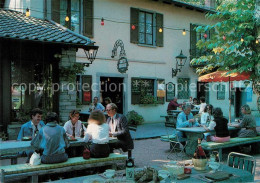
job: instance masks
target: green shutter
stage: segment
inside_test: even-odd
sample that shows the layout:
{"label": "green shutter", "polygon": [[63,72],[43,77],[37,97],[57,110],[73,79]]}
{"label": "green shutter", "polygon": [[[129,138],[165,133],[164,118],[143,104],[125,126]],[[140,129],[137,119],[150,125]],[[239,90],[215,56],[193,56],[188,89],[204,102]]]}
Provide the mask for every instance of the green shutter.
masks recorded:
{"label": "green shutter", "polygon": [[163,36],[164,30],[161,32],[159,32],[160,27],[161,28],[163,29],[163,14],[156,13],[156,45],[160,47],[163,47]]}
{"label": "green shutter", "polygon": [[[133,43],[137,44],[138,42],[138,38],[139,28],[138,24],[139,16],[139,9],[133,8],[131,6],[130,13],[131,13],[130,18],[130,42]],[[135,27],[135,28],[133,31],[132,26],[133,24]]]}
{"label": "green shutter", "polygon": [[190,59],[192,59],[196,57],[196,30],[193,29],[197,26],[194,24],[190,24]]}
{"label": "green shutter", "polygon": [[93,4],[94,6],[93,0],[83,0],[83,35],[91,38],[95,37],[93,35],[93,22],[94,8]]}
{"label": "green shutter", "polygon": [[51,19],[54,21],[58,23],[60,23],[60,0],[52,0],[51,5],[52,9],[51,7],[51,14],[52,12],[51,16]]}

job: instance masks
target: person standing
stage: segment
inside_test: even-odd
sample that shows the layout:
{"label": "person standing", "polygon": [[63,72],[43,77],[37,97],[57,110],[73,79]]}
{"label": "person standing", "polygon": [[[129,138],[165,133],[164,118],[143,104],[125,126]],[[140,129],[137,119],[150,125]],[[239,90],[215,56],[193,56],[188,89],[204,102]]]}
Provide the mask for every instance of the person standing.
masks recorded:
{"label": "person standing", "polygon": [[128,149],[133,149],[134,147],[133,141],[130,134],[128,127],[128,122],[126,117],[122,114],[117,113],[117,105],[113,103],[111,103],[107,105],[106,110],[109,117],[107,120],[107,122],[109,126],[109,136],[112,137],[117,137],[118,141],[118,142],[110,144],[109,143],[110,148],[110,152],[113,152],[113,149],[117,149],[122,148],[122,149],[125,153]]}
{"label": "person standing", "polygon": [[203,114],[202,113],[204,110],[206,106],[207,105],[205,101],[205,97],[201,97],[200,100],[200,105],[199,114]]}
{"label": "person standing", "polygon": [[92,143],[90,147],[91,157],[96,158],[104,158],[109,156],[110,151],[108,143],[109,141],[109,127],[107,123],[104,115],[103,112],[96,110],[98,111],[93,111],[90,115],[89,119],[88,120],[88,125],[87,130],[85,134],[84,141],[89,142],[91,139]]}
{"label": "person standing", "polygon": [[42,128],[41,129],[38,135],[32,140],[31,145],[37,150],[43,150],[43,152],[41,158],[41,162],[47,164],[59,163],[64,162],[68,160],[68,156],[65,152],[65,148],[69,148],[69,142],[66,134],[64,128],[57,124],[58,120],[58,115],[54,112],[49,112],[46,117],[46,121],[47,125]]}
{"label": "person standing", "polygon": [[86,128],[83,124],[79,119],[80,115],[79,111],[75,110],[72,110],[69,115],[69,121],[67,121],[64,125],[64,129],[66,133],[69,138],[74,139],[77,137],[80,137],[85,134]]}
{"label": "person standing", "polygon": [[252,116],[250,107],[248,105],[244,105],[241,107],[241,111],[244,116],[243,117],[242,121],[238,124],[229,124],[229,126],[232,126],[237,128],[241,128],[241,129],[238,133],[238,137],[253,137],[257,136],[256,125],[256,121],[254,117]]}

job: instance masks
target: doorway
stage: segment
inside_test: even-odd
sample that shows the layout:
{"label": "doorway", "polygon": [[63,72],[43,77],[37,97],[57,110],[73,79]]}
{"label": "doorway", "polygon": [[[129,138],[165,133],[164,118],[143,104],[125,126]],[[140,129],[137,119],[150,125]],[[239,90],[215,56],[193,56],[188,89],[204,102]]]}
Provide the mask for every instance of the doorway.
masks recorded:
{"label": "doorway", "polygon": [[118,113],[124,114],[124,107],[123,109],[124,103],[123,97],[124,85],[124,78],[118,77],[100,77],[101,89],[100,94],[102,99],[102,103],[106,108],[106,104],[104,103],[104,99],[108,97],[112,100],[112,103],[114,103],[117,105],[118,109]]}
{"label": "doorway", "polygon": [[235,91],[235,117],[241,117],[241,106],[245,104],[246,104],[246,93],[244,89],[240,88],[236,88]]}
{"label": "doorway", "polygon": [[198,101],[199,101],[201,97],[205,97],[206,103],[209,104],[209,96],[208,83],[202,82],[197,82],[197,97]]}

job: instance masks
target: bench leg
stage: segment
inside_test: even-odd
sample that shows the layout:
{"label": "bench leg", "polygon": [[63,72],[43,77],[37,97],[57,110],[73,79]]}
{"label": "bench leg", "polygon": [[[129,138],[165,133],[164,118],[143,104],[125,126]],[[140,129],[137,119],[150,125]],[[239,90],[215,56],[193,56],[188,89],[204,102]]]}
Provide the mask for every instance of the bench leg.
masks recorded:
{"label": "bench leg", "polygon": [[3,169],[2,168],[0,173],[1,179],[1,183],[5,183],[5,173]]}
{"label": "bench leg", "polygon": [[222,150],[221,147],[218,151],[219,155],[219,160],[221,163],[222,159]]}
{"label": "bench leg", "polygon": [[38,175],[33,175],[32,177],[31,175],[30,182],[31,183],[38,183]]}
{"label": "bench leg", "polygon": [[13,165],[17,164],[17,158],[11,158],[11,165]]}

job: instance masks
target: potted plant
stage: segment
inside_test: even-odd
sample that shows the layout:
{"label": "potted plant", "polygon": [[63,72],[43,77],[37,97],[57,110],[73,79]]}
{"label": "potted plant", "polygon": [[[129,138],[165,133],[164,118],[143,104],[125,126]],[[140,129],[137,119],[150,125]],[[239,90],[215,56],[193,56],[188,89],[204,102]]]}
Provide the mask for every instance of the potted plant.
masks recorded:
{"label": "potted plant", "polygon": [[144,121],[144,120],[143,116],[137,113],[136,111],[132,110],[133,111],[129,111],[126,115],[127,121],[128,119],[128,125],[130,126],[134,126],[141,125]]}
{"label": "potted plant", "polygon": [[141,96],[141,98],[140,103],[143,104],[157,104],[157,102],[154,96],[148,95],[144,95],[146,96]]}

